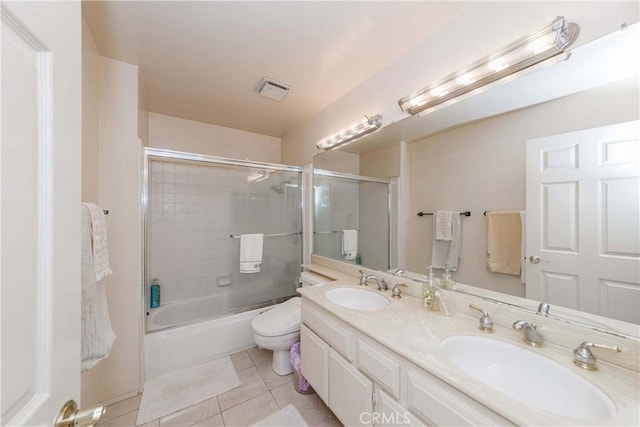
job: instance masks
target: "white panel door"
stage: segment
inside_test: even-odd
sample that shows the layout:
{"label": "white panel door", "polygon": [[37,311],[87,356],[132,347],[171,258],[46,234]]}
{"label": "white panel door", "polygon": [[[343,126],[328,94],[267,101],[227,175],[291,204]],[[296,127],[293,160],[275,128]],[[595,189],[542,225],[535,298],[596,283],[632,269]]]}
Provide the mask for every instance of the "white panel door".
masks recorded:
{"label": "white panel door", "polygon": [[51,425],[64,402],[70,399],[80,400],[80,169],[81,121],[80,6],[78,2],[10,2],[1,2],[1,54],[0,233],[1,335],[1,425]]}
{"label": "white panel door", "polygon": [[526,296],[533,299],[634,323],[640,323],[640,122],[636,121],[536,139],[527,141],[526,200],[527,214],[526,237],[527,245]]}

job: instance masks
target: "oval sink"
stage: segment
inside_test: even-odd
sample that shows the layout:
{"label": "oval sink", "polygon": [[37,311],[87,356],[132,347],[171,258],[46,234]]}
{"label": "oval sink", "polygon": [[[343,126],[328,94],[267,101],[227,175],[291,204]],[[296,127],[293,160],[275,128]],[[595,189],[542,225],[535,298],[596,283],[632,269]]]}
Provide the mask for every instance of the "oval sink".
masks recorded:
{"label": "oval sink", "polygon": [[488,386],[504,393],[526,404],[542,410],[580,419],[608,419],[616,414],[616,408],[611,399],[595,386],[569,369],[544,356],[509,343],[490,338],[471,336],[452,336],[442,341],[442,348],[445,356],[466,373],[483,382]]}
{"label": "oval sink", "polygon": [[389,306],[390,302],[387,298],[375,292],[364,289],[349,287],[345,287],[343,288],[336,288],[328,290],[325,294],[325,297],[332,303],[350,309],[364,311],[379,311]]}

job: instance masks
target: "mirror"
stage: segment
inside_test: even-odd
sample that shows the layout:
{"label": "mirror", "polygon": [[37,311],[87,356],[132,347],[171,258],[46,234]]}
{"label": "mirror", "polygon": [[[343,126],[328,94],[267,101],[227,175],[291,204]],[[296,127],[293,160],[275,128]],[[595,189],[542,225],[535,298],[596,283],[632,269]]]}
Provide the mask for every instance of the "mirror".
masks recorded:
{"label": "mirror", "polygon": [[[526,159],[525,149],[527,140],[636,120],[640,117],[639,106],[638,63],[633,48],[637,42],[638,24],[573,50],[570,59],[492,86],[484,91],[418,117],[413,116],[388,126],[342,149],[342,154],[329,154],[333,158],[359,156],[361,174],[363,158],[384,158],[384,151],[407,150],[405,154],[387,158],[407,159],[405,163],[391,165],[409,182],[406,200],[399,202],[400,221],[406,221],[406,231],[400,235],[398,266],[421,275],[431,259],[432,217],[415,215],[420,211],[429,212],[440,210],[471,211],[471,217],[462,217],[462,244],[459,267],[453,278],[458,282],[510,295],[526,297],[527,289],[518,276],[489,272],[486,267],[487,233],[485,211],[523,211],[526,206]],[[598,314],[640,324],[638,305],[631,317],[619,318],[615,299],[607,299],[601,291]],[[314,166],[328,160],[323,153],[314,160]],[[629,256],[637,261],[640,255],[632,251]],[[631,283],[636,296],[640,291]]]}
{"label": "mirror", "polygon": [[389,270],[391,261],[390,234],[390,223],[392,202],[390,195],[391,180],[340,173],[318,169],[314,169],[313,179],[314,197],[314,228],[313,250],[315,254],[380,270]]}

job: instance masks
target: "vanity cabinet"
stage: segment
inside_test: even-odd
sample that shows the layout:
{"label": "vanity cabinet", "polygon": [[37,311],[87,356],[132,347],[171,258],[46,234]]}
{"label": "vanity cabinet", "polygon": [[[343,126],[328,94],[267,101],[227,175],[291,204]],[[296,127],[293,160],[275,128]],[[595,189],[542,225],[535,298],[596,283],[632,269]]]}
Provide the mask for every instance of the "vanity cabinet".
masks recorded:
{"label": "vanity cabinet", "polygon": [[318,394],[344,425],[407,426],[512,426],[512,423],[479,403],[462,392],[365,335],[312,302],[303,299],[301,335],[302,373]]}

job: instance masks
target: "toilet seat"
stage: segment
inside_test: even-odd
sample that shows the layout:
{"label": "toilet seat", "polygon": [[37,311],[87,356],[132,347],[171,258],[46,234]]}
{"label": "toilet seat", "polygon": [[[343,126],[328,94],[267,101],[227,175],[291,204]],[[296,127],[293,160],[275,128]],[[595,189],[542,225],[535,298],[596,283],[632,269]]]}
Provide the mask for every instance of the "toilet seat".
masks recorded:
{"label": "toilet seat", "polygon": [[255,333],[263,336],[270,337],[278,336],[294,332],[300,329],[301,319],[301,298],[297,297],[293,297],[285,302],[280,304],[269,310],[264,312],[257,316],[252,321],[252,326]]}

